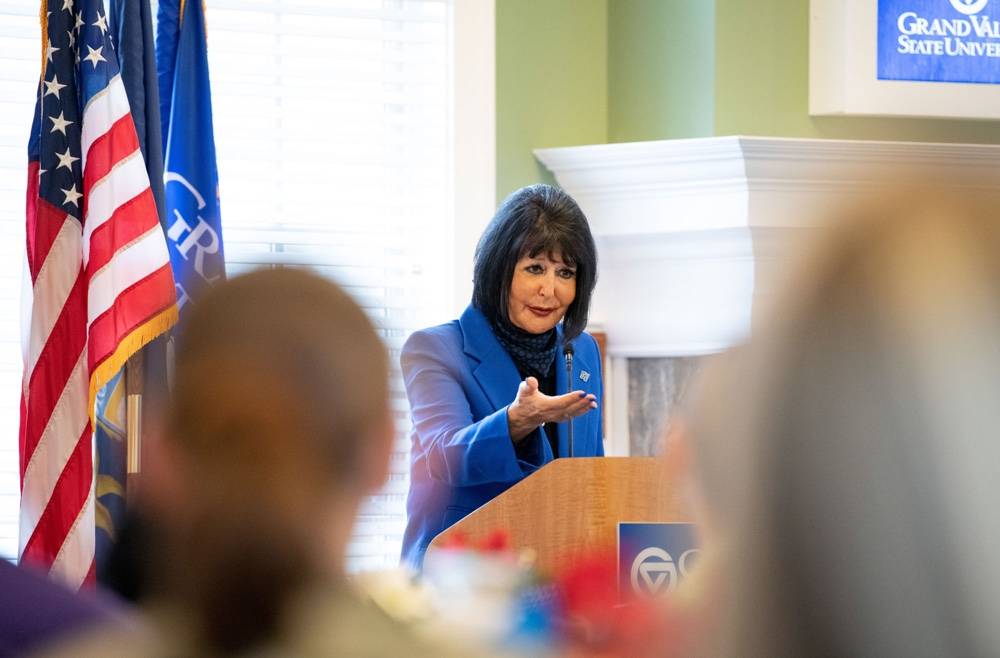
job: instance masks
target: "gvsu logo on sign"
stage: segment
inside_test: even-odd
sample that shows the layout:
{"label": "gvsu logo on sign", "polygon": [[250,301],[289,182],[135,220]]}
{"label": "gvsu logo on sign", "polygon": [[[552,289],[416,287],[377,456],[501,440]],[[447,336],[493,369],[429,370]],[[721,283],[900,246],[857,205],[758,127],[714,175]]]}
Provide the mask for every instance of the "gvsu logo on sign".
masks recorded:
{"label": "gvsu logo on sign", "polygon": [[620,523],[619,528],[619,589],[624,594],[629,593],[644,597],[660,596],[671,592],[681,583],[697,560],[699,550],[695,544],[694,527],[690,524],[656,523]]}
{"label": "gvsu logo on sign", "polygon": [[961,13],[968,15],[976,14],[983,10],[987,4],[989,0],[951,0],[951,3],[954,8]]}
{"label": "gvsu logo on sign", "polygon": [[700,550],[693,548],[689,549],[682,554],[676,562],[666,550],[655,546],[643,549],[632,562],[630,581],[633,593],[648,596],[657,596],[674,590],[679,583],[681,576],[686,576],[693,560]]}
{"label": "gvsu logo on sign", "polygon": [[878,0],[878,79],[893,80],[1000,84],[1000,16],[997,10],[998,0],[991,4],[990,0]]}

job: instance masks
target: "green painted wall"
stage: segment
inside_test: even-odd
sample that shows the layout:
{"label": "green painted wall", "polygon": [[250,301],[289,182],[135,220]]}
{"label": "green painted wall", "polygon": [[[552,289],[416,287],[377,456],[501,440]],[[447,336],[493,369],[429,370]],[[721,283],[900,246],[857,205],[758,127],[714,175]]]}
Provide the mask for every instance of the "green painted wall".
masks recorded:
{"label": "green painted wall", "polygon": [[521,186],[537,182],[553,182],[551,175],[532,155],[535,148],[607,142],[608,114],[608,0],[496,0],[497,194],[499,200]]}
{"label": "green painted wall", "polygon": [[808,113],[809,0],[716,0],[715,135],[735,134],[829,138],[1000,143],[1000,122],[952,120],[842,117],[810,117]]}
{"label": "green painted wall", "polygon": [[608,29],[608,142],[620,142],[714,135],[715,58],[714,47],[715,9],[712,0],[609,0]]}
{"label": "green painted wall", "polygon": [[740,134],[790,137],[956,142],[1000,143],[1000,121],[834,117],[808,116],[808,0],[496,0],[497,194],[499,200],[518,187],[539,181],[554,182],[550,174],[532,155],[533,148],[613,142]]}

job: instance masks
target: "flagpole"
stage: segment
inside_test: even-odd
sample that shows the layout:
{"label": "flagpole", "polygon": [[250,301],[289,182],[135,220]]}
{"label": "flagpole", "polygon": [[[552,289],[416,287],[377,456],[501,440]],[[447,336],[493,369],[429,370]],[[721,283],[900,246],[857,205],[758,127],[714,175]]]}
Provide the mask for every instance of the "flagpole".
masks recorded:
{"label": "flagpole", "polygon": [[142,403],[144,383],[144,366],[141,352],[128,359],[126,366],[126,497],[126,502],[129,506],[135,502],[134,492],[138,491],[141,468],[142,436]]}

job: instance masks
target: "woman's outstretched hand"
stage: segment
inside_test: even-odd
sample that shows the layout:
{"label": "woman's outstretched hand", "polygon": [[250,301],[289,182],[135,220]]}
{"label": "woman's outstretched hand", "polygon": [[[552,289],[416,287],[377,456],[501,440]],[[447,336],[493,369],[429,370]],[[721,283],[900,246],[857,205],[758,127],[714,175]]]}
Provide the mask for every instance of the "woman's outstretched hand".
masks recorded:
{"label": "woman's outstretched hand", "polygon": [[519,386],[516,398],[508,407],[507,411],[510,436],[515,443],[527,437],[533,430],[547,422],[563,422],[597,408],[596,396],[580,390],[557,396],[548,396],[540,391],[536,377],[527,377]]}

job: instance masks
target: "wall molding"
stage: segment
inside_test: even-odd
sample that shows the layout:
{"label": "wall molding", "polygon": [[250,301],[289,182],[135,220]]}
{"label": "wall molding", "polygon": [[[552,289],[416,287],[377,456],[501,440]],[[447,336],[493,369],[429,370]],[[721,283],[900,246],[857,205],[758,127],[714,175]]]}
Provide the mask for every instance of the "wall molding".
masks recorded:
{"label": "wall molding", "polygon": [[472,290],[472,255],[481,233],[495,212],[496,198],[496,95],[495,0],[463,0],[451,3],[453,34],[451,65],[453,80],[452,107],[453,132],[451,164],[453,203],[449,250],[451,256],[448,275],[448,310],[442,321],[458,315],[470,302]]}

